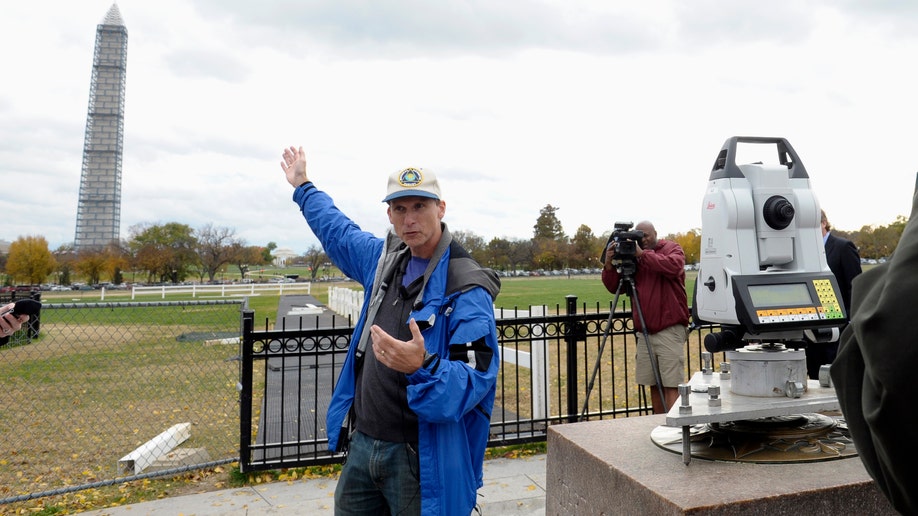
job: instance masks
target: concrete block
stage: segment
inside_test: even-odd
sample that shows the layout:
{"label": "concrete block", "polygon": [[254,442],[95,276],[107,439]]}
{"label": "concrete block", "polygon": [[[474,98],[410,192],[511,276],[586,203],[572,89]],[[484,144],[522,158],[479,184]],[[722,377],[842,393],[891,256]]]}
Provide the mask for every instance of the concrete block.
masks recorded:
{"label": "concrete block", "polygon": [[629,514],[680,515],[748,515],[851,514],[896,515],[894,511],[868,474],[857,456],[827,461],[783,464],[762,464],[704,460],[695,458],[687,465],[683,463],[681,455],[661,449],[649,438],[653,429],[665,423],[665,415],[650,416],[552,426],[548,433],[546,515]]}
{"label": "concrete block", "polygon": [[212,461],[205,448],[176,448],[170,452],[159,457],[144,471],[149,472],[153,472],[166,470],[180,467],[206,463]]}

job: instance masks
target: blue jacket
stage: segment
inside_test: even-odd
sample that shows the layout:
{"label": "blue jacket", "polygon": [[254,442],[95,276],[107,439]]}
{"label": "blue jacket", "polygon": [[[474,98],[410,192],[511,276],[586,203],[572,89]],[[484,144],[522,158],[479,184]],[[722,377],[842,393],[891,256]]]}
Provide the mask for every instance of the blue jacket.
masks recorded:
{"label": "blue jacket", "polygon": [[[482,470],[496,388],[496,379],[500,361],[493,307],[493,301],[499,290],[499,280],[493,271],[481,268],[453,241],[444,223],[442,239],[425,275],[425,283],[410,315],[421,327],[427,351],[439,358],[408,376],[407,398],[409,406],[417,414],[422,514],[470,514],[476,504],[477,490],[483,485]],[[328,409],[327,424],[330,450],[340,451],[346,448],[348,436],[352,430],[349,416],[355,396],[356,368],[369,344],[369,321],[373,320],[382,298],[378,285],[389,275],[401,256],[410,251],[391,230],[384,240],[363,231],[336,207],[329,196],[308,183],[295,190],[293,198],[330,258],[344,274],[362,284],[365,290],[364,303],[351,340],[351,344]]]}

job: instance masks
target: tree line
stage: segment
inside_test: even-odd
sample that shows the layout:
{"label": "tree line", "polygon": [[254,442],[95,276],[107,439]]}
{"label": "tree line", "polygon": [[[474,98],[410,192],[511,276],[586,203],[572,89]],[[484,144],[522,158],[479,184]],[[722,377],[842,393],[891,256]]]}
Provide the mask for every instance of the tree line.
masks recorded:
{"label": "tree line", "polygon": [[198,229],[176,222],[162,224],[139,224],[130,228],[128,239],[102,247],[76,250],[72,244],[66,244],[53,251],[49,250],[46,239],[41,236],[20,237],[10,245],[9,253],[3,258],[7,284],[28,284],[35,285],[47,282],[70,285],[77,277],[89,284],[97,284],[104,280],[118,285],[126,281],[125,275],[130,272],[132,281],[148,283],[178,283],[190,279],[215,281],[216,274],[234,265],[244,278],[250,267],[271,263],[276,244],[270,243],[265,246],[252,246],[236,236],[234,229],[208,224]]}
{"label": "tree line", "polygon": [[[483,239],[472,233],[458,231],[453,234],[478,262],[499,270],[558,270],[568,268],[591,268],[600,267],[599,257],[612,232],[611,227],[598,236],[586,225],[580,225],[571,238],[566,235],[557,214],[559,209],[549,204],[542,209],[533,228],[533,237],[529,240],[497,238],[485,243]],[[835,235],[851,240],[858,248],[861,257],[865,259],[880,259],[889,257],[895,249],[908,221],[906,217],[900,216],[893,223],[883,226],[864,226],[858,231],[844,231],[833,227],[832,231]],[[661,238],[678,243],[684,249],[686,264],[699,264],[701,257],[701,228],[695,228],[685,232],[667,234]]]}
{"label": "tree line", "polygon": [[[158,283],[179,283],[192,278],[198,282],[215,281],[217,275],[234,266],[243,279],[253,268],[273,263],[272,252],[278,247],[272,241],[263,246],[250,245],[236,236],[234,229],[208,224],[198,229],[176,222],[160,224],[145,223],[130,227],[128,239],[102,248],[76,251],[71,243],[51,251],[44,236],[21,236],[10,245],[8,254],[0,256],[0,265],[6,273],[5,284],[39,284],[47,282],[69,285],[78,277],[91,285],[106,280],[118,285],[126,281],[125,272],[131,272],[131,282]],[[611,228],[597,236],[588,225],[580,225],[571,237],[566,234],[558,217],[558,208],[549,204],[542,208],[533,227],[533,236],[528,239],[494,238],[487,242],[480,236],[468,231],[453,231],[453,237],[480,263],[500,272],[601,268],[599,257],[611,233]],[[900,215],[893,223],[885,226],[864,226],[858,231],[831,230],[835,234],[853,241],[864,259],[880,259],[890,256],[898,243],[908,219]],[[671,233],[661,238],[677,242],[684,250],[687,265],[700,262],[701,229],[695,228],[683,233]],[[307,267],[313,280],[328,258],[320,247],[313,245],[293,262]]]}

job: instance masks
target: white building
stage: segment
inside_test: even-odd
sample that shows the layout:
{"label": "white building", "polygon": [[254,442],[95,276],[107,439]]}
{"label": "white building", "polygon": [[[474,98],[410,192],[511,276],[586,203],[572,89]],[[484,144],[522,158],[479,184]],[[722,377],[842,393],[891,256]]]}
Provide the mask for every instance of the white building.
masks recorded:
{"label": "white building", "polygon": [[299,255],[289,248],[277,248],[272,252],[273,260],[273,265],[280,267],[285,267],[289,260]]}

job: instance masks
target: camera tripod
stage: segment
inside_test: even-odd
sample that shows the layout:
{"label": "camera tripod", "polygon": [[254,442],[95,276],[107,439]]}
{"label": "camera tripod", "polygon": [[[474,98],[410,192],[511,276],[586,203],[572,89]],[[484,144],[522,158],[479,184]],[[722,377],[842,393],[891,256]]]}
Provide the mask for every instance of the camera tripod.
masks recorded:
{"label": "camera tripod", "polygon": [[633,274],[635,267],[634,263],[623,264],[617,266],[620,277],[616,290],[611,308],[606,330],[603,335],[598,354],[586,391],[584,402],[580,417],[581,421],[585,420],[590,396],[600,365],[606,343],[610,334],[614,315],[623,286],[627,289],[624,291],[630,295],[641,326],[642,332],[654,375],[656,384],[664,411],[668,409],[659,367],[651,346],[636,288]]}

